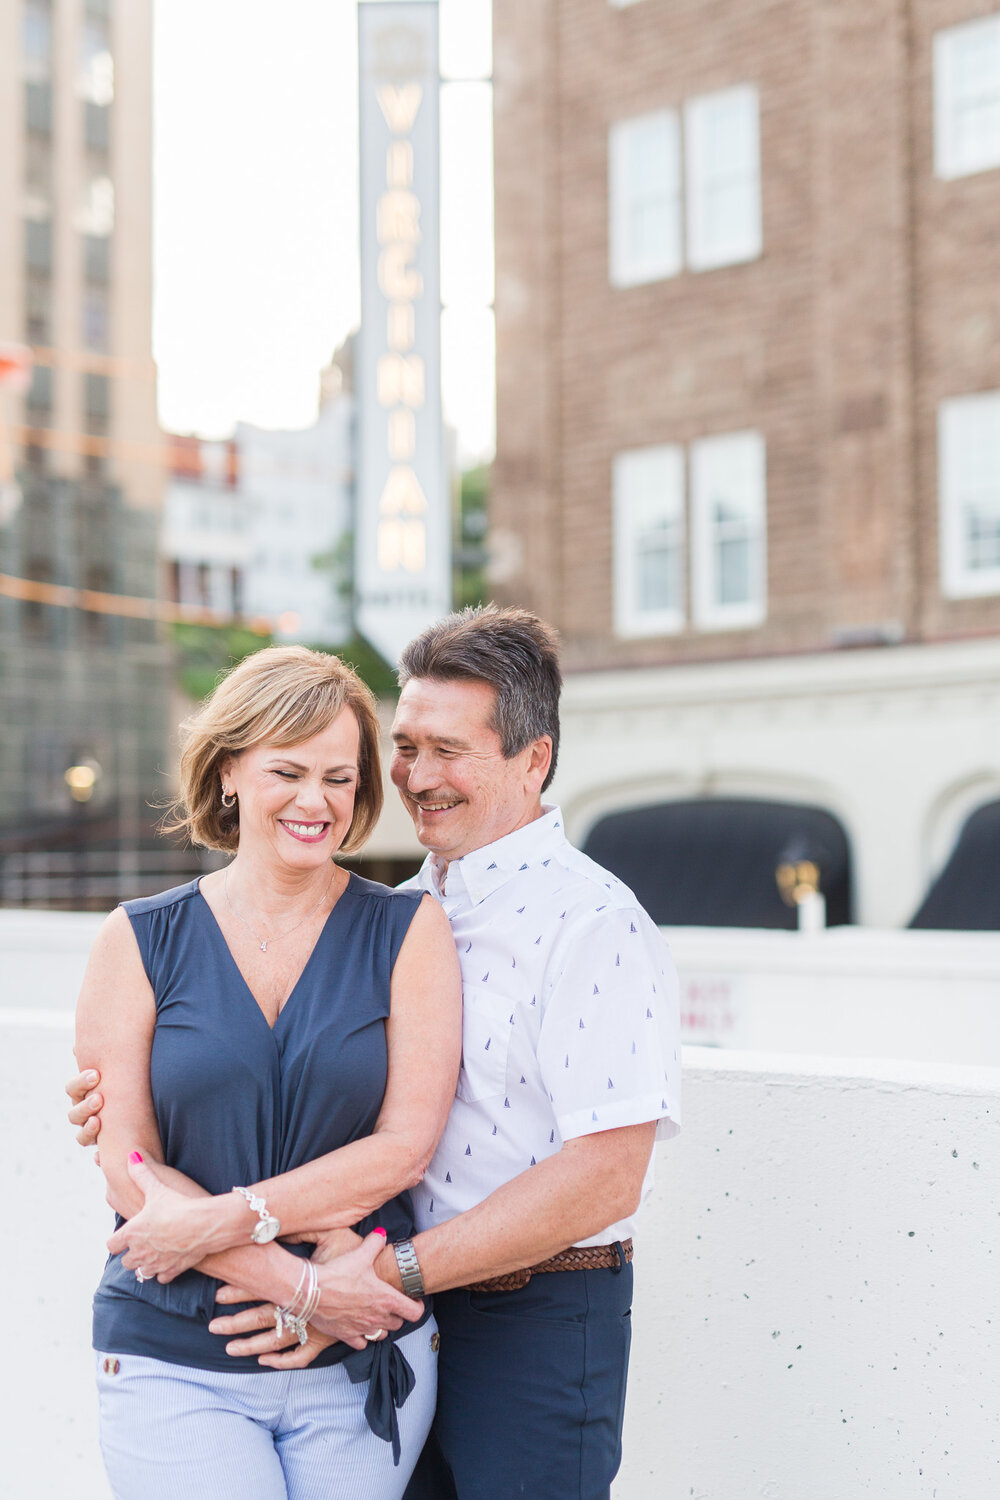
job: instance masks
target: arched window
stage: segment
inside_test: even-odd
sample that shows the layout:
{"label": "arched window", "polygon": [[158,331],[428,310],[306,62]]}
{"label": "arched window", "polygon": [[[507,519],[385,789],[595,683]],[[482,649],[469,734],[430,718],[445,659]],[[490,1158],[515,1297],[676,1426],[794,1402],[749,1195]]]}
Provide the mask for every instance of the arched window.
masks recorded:
{"label": "arched window", "polygon": [[656,922],[665,925],[722,926],[795,929],[797,912],[782,899],[777,880],[777,867],[790,861],[812,860],[820,869],[820,889],[826,900],[828,926],[851,922],[852,905],[849,843],[839,820],[821,808],[751,799],[710,798],[645,806],[606,816],[593,827],[584,845],[585,852],[624,881]]}
{"label": "arched window", "polygon": [[910,928],[968,930],[1000,930],[1000,800],[978,807],[965,822],[949,861],[932,885],[919,909],[909,924]]}

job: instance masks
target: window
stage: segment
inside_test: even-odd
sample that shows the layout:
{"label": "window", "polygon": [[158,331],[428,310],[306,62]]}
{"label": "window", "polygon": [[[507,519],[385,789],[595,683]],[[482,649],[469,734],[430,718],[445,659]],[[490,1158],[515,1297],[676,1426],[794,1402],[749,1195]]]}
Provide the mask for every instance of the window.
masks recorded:
{"label": "window", "polygon": [[609,146],[610,240],[610,276],[613,285],[629,286],[677,274],[682,268],[680,181],[680,145],[678,117],[673,111],[664,111],[618,122],[611,127]]}
{"label": "window", "polygon": [[669,633],[684,627],[684,455],[681,446],[667,445],[619,453],[613,461],[614,589],[615,628],[620,636],[633,636]]}
{"label": "window", "polygon": [[25,123],[27,131],[32,134],[47,136],[51,135],[52,127],[52,94],[51,85],[46,82],[29,82],[25,86]]}
{"label": "window", "polygon": [[[614,122],[609,133],[609,246],[611,284],[626,287],[675,275],[686,265],[697,272],[756,258],[762,251],[758,103],[757,89],[746,85],[689,100],[684,107],[683,193],[680,117],[673,109]],[[682,221],[686,216],[686,234],[682,233]]]}
{"label": "window", "polygon": [[85,421],[88,432],[102,432],[106,427],[110,414],[110,380],[106,375],[88,372],[83,375],[83,401]]}
{"label": "window", "polygon": [[698,629],[744,628],[761,622],[765,613],[765,445],[760,433],[743,431],[694,442],[691,451],[692,565],[693,622]]}
{"label": "window", "polygon": [[[52,191],[52,154],[51,141],[45,137],[34,135],[26,135],[24,143],[24,182],[27,195],[34,201],[45,206],[46,212],[51,207]],[[34,213],[32,217],[43,216]]]}
{"label": "window", "polygon": [[32,371],[31,385],[26,395],[26,401],[29,417],[35,419],[46,417],[51,413],[53,402],[53,375],[52,368],[46,365],[36,364]]}
{"label": "window", "polygon": [[940,405],[938,420],[940,514],[943,594],[950,597],[966,597],[1000,593],[1000,391],[949,399]]}
{"label": "window", "polygon": [[700,630],[748,628],[763,622],[766,611],[766,508],[765,443],[761,434],[747,430],[700,440],[692,444],[687,465],[681,445],[665,445],[619,453],[613,461],[614,615],[616,633],[622,637],[668,634],[684,629],[688,616],[685,598],[685,467],[689,475],[691,606],[691,625]]}
{"label": "window", "polygon": [[87,151],[99,157],[107,157],[110,149],[110,127],[111,111],[109,107],[86,101],[84,108],[84,140]]}
{"label": "window", "polygon": [[114,96],[114,65],[110,45],[110,32],[107,20],[90,15],[84,17],[80,32],[78,92],[81,97],[97,105],[105,106],[111,103]]}
{"label": "window", "polygon": [[107,175],[99,174],[89,179],[75,220],[77,229],[85,234],[99,238],[110,236],[114,226],[115,203],[113,183]]}
{"label": "window", "polygon": [[52,21],[50,6],[42,0],[25,0],[22,28],[22,63],[25,76],[37,81],[46,79],[50,73],[52,48]]}
{"label": "window", "polygon": [[934,40],[935,171],[939,178],[949,179],[1000,166],[1000,14],[939,31]]}
{"label": "window", "polygon": [[84,290],[82,301],[82,334],[83,346],[87,349],[99,352],[107,352],[109,348],[109,301],[106,289],[101,287],[89,287]]}
{"label": "window", "polygon": [[109,282],[110,262],[110,240],[107,236],[84,235],[84,267],[86,281],[92,285],[105,285]]}
{"label": "window", "polygon": [[25,335],[29,344],[37,346],[51,346],[53,342],[52,331],[52,287],[50,278],[46,275],[28,272],[25,279]]}
{"label": "window", "polygon": [[691,269],[702,270],[754,259],[762,252],[760,196],[759,132],[757,90],[747,85],[688,100],[684,112],[687,194],[687,258]]}
{"label": "window", "polygon": [[51,221],[46,219],[30,219],[25,222],[25,262],[29,272],[48,273],[52,267],[52,230]]}

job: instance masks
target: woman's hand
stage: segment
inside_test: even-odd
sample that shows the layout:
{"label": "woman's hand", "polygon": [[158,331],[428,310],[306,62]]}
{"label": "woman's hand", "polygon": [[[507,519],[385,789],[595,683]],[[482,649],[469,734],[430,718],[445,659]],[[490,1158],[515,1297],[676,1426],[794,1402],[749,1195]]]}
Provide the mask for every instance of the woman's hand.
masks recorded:
{"label": "woman's hand", "polygon": [[[275,1328],[275,1306],[270,1303],[260,1303],[237,1314],[215,1318],[209,1325],[209,1331],[230,1338],[225,1350],[230,1356],[259,1355],[259,1364],[274,1368],[306,1368],[321,1351],[337,1341],[334,1337],[322,1334],[309,1324],[307,1342],[302,1345],[294,1332],[286,1327],[279,1336]],[[246,1290],[226,1284],[218,1290],[217,1301],[225,1304],[250,1300]]]}
{"label": "woman's hand", "polygon": [[121,1263],[126,1269],[141,1269],[146,1279],[154,1278],[166,1284],[202,1260],[214,1247],[213,1234],[217,1229],[217,1203],[211,1196],[192,1197],[181,1194],[162,1181],[154,1164],[144,1162],[137,1152],[129,1156],[128,1172],[133,1184],[143,1193],[144,1207],[111,1236],[107,1243],[111,1253],[126,1252]]}

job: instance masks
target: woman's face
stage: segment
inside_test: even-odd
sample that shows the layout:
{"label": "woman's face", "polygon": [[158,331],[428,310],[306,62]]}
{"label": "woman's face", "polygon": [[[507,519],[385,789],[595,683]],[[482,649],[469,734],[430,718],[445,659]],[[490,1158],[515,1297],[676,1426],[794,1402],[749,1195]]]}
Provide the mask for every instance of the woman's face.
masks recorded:
{"label": "woman's face", "polygon": [[345,707],[327,728],[298,744],[287,746],[257,745],[230,757],[221,767],[222,789],[239,797],[239,850],[295,869],[308,870],[329,861],[342,844],[352,821],[358,781],[360,734],[354,711]]}

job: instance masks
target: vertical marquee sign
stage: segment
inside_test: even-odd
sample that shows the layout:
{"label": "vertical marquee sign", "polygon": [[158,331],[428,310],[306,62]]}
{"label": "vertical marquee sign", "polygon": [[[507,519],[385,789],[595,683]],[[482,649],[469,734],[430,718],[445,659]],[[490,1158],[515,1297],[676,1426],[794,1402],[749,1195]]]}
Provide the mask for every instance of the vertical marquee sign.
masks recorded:
{"label": "vertical marquee sign", "polygon": [[392,663],[410,638],[450,609],[450,517],[443,457],[440,381],[438,0],[365,0],[359,5],[361,324],[357,345],[358,454],[355,562],[356,622],[362,634]]}

